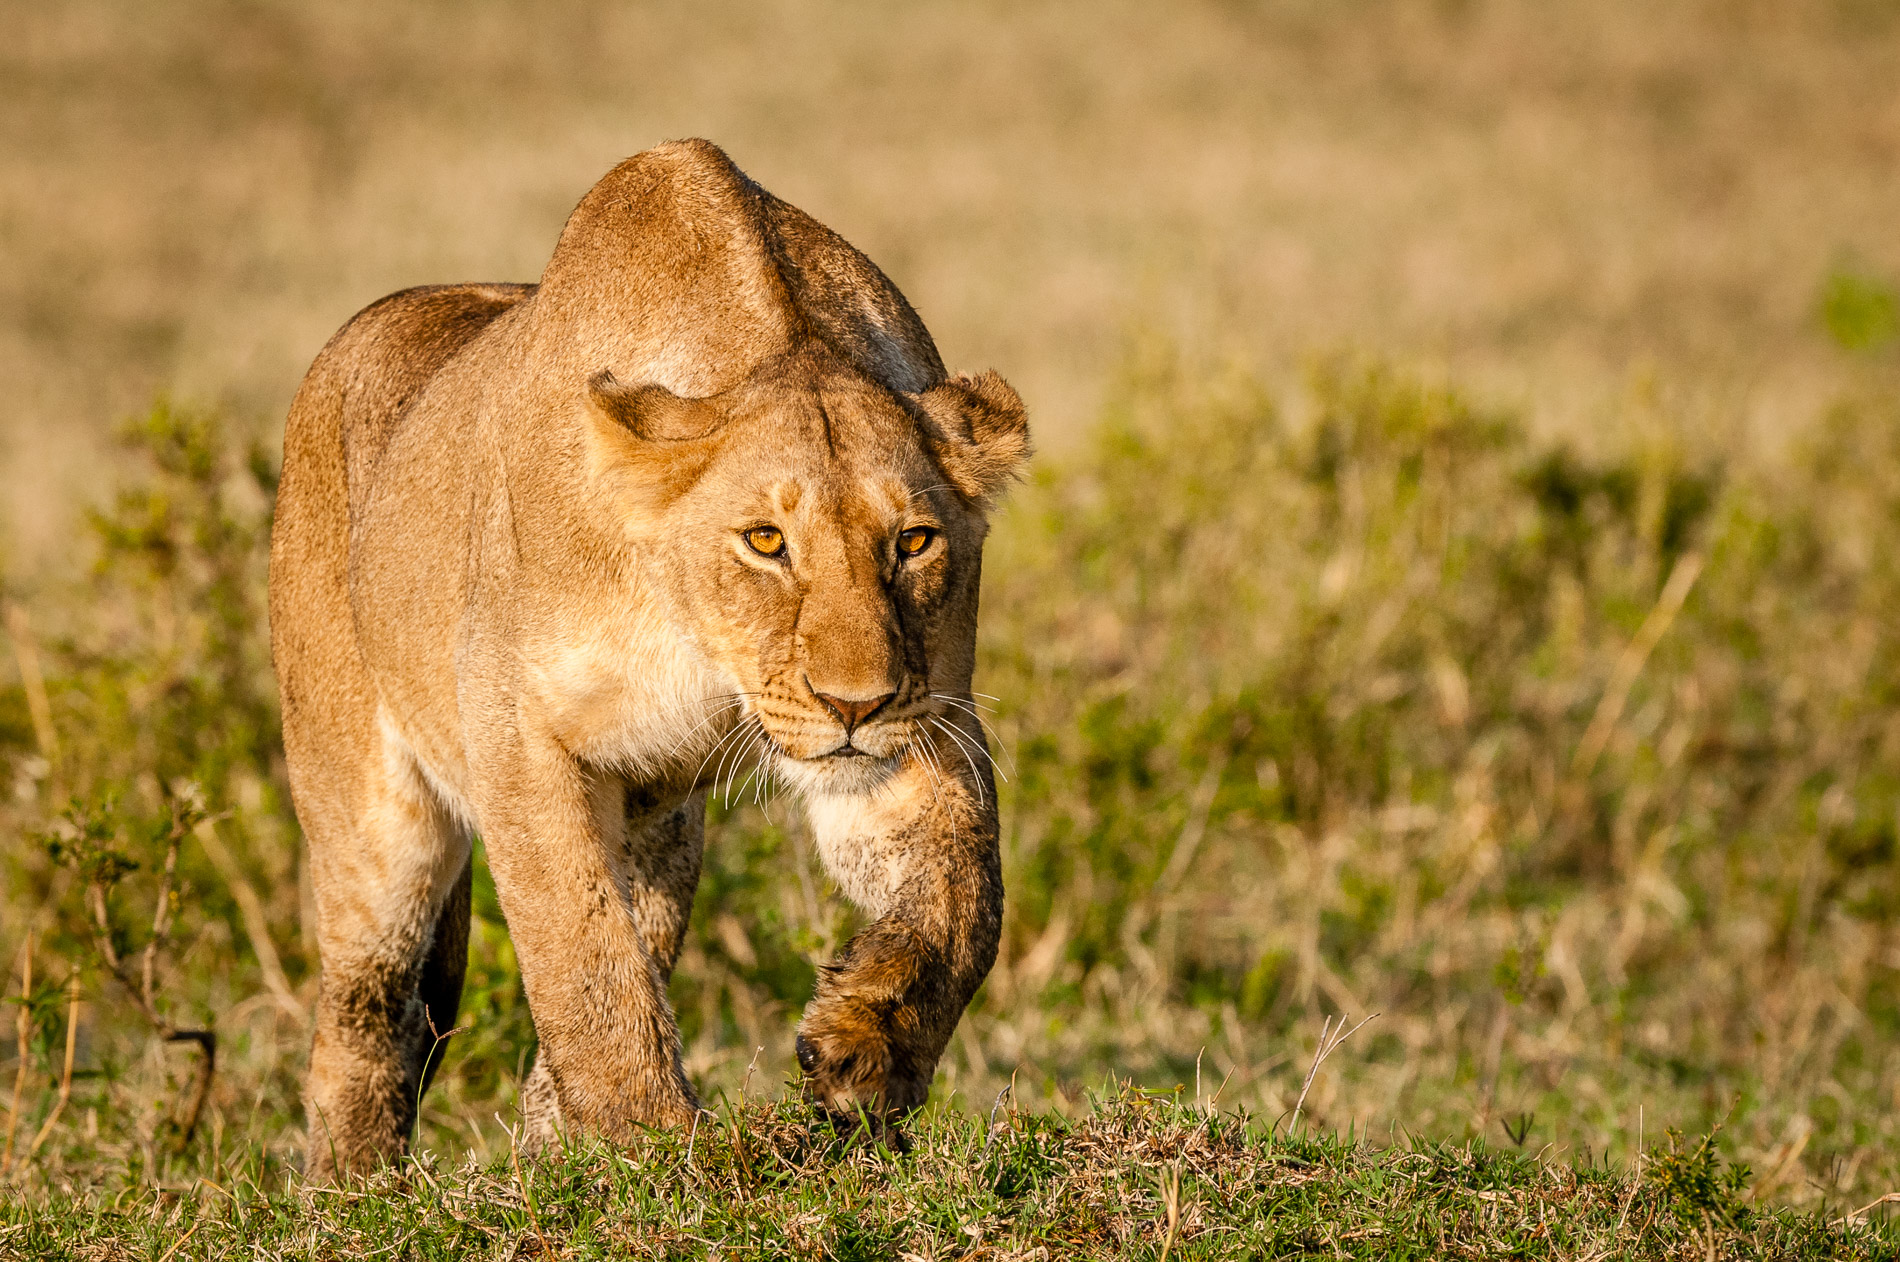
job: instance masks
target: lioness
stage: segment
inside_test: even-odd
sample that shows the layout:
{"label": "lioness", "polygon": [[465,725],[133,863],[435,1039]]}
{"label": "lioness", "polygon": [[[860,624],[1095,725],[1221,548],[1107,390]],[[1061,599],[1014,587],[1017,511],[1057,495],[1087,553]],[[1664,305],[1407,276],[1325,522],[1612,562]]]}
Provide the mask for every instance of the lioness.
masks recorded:
{"label": "lioness", "polygon": [[809,1094],[824,1107],[890,1119],[924,1102],[942,1048],[995,957],[1002,899],[989,757],[969,692],[986,510],[1029,452],[1022,400],[997,374],[948,378],[925,327],[891,282],[849,243],[750,182],[715,145],[690,140],[643,152],[612,170],[572,212],[539,285],[471,284],[405,290],[368,307],[334,336],[309,370],[290,411],[271,558],[271,625],[294,802],[309,843],[323,975],[306,1094],[309,1174],[361,1169],[401,1151],[457,1006],[466,964],[472,834],[483,837],[540,1042],[523,1094],[525,1142],[545,1145],[559,1127],[626,1138],[638,1124],[686,1124],[698,1108],[666,995],[700,870],[708,786],[745,755],[800,791],[826,868],[873,920],[824,969],[795,1041]]}

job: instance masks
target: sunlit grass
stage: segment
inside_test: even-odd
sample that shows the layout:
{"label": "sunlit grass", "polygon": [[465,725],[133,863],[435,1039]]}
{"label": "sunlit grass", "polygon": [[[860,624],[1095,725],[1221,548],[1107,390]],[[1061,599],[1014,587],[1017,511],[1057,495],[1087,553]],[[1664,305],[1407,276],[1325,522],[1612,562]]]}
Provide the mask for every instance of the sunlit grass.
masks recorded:
{"label": "sunlit grass", "polygon": [[994,1115],[939,1112],[917,1126],[907,1155],[843,1140],[796,1107],[754,1104],[710,1113],[693,1132],[656,1134],[621,1151],[581,1143],[542,1162],[449,1163],[427,1153],[340,1189],[300,1189],[293,1178],[244,1151],[188,1187],[140,1185],[0,1206],[0,1248],[35,1258],[217,1256],[336,1258],[811,1258],[848,1260],[929,1257],[1163,1259],[1304,1256],[1367,1258],[1891,1258],[1900,1254],[1890,1232],[1820,1214],[1756,1207],[1708,1145],[1675,1139],[1636,1171],[1541,1159],[1538,1154],[1393,1136],[1386,1144],[1292,1131],[1182,1101],[1115,1090],[1079,1121],[1002,1109]]}
{"label": "sunlit grass", "polygon": [[[1300,1102],[1299,1133],[1355,1136],[1322,1187],[1293,1178],[1265,1129],[1245,1132],[1251,1201],[1204,1184],[1173,1256],[1212,1251],[1229,1226],[1388,1254],[1426,1219],[1460,1232],[1504,1229],[1415,1199],[1414,1147],[1512,1171],[1496,1210],[1574,1230],[1525,1240],[1557,1256],[1619,1219],[1629,1248],[1699,1255],[1717,1227],[1741,1240],[1844,1240],[1829,1226],[1900,1181],[1899,763],[1900,409],[1876,372],[1791,451],[1700,438],[1665,415],[1584,449],[1532,439],[1527,421],[1381,363],[1323,362],[1298,397],[1275,398],[1244,377],[1203,380],[1162,352],[1133,358],[1087,451],[1042,466],[998,520],[989,558],[978,682],[1001,756],[1008,908],[1002,957],[947,1054],[917,1154],[890,1168],[917,1207],[877,1221],[889,1239],[948,1241],[978,1220],[1025,1248],[1076,1219],[1061,1194],[1007,1211],[967,1188],[980,1119],[1008,1083],[1024,1135],[1125,1125],[1092,1117],[1086,1089],[1109,1075],[1284,1128]],[[0,690],[12,992],[29,923],[36,965],[14,1180],[57,1223],[117,1187],[140,1209],[101,1232],[171,1232],[211,1206],[178,1191],[242,1167],[268,1230],[454,1233],[453,1200],[490,1245],[523,1232],[500,1192],[452,1193],[405,1175],[415,1204],[296,1200],[279,1189],[302,1139],[296,1095],[315,969],[262,638],[262,545],[271,475],[203,416],[161,408],[129,431],[150,472],[95,520],[95,569],[29,610],[57,747],[44,750],[28,687]],[[716,810],[705,881],[674,988],[691,1072],[708,1092],[774,1097],[792,1073],[789,1032],[821,961],[855,924],[820,871],[793,802]],[[419,1135],[460,1187],[501,1187],[514,1088],[533,1036],[492,887],[478,874],[468,991]],[[193,1053],[163,1044],[96,964],[83,872],[48,855],[70,797],[137,868],[112,887],[107,918],[123,955],[147,941],[170,794],[194,782],[213,816],[181,849],[179,918],[156,971],[168,1019],[219,1031],[220,1069],[200,1125],[177,1142]],[[806,1249],[840,1248],[842,1202],[801,1187],[744,1211],[669,1200],[678,1248],[716,1239],[681,1215],[808,1224]],[[1126,1199],[1173,1176],[1139,1154],[1188,1122],[1165,1112],[1118,1157],[1098,1144],[1089,1176]],[[1755,1223],[1635,1212],[1669,1169]],[[563,1192],[562,1241],[596,1240],[631,1193],[617,1184],[598,1201]],[[62,1078],[70,974],[83,994],[69,1102],[29,1160]],[[1147,1190],[1101,1239],[1161,1248]],[[1323,1021],[1377,1015],[1308,1077]],[[646,1188],[686,1174],[652,1155],[613,1169]],[[824,1188],[872,1176],[806,1152]],[[234,1204],[202,1229],[245,1232]],[[1819,1217],[1760,1216],[1782,1203]]]}

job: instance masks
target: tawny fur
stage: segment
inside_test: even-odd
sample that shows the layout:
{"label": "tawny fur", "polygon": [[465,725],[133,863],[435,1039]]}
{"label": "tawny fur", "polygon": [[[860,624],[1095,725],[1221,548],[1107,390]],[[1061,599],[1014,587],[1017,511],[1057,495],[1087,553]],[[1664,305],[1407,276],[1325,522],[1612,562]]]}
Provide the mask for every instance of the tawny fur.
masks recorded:
{"label": "tawny fur", "polygon": [[[361,1169],[401,1151],[459,998],[466,955],[471,835],[482,835],[541,1043],[522,1101],[530,1146],[568,1128],[624,1138],[639,1124],[686,1124],[697,1107],[665,995],[699,875],[707,791],[721,772],[754,758],[806,799],[820,852],[842,888],[875,919],[824,969],[797,1038],[809,1092],[825,1108],[891,1117],[923,1102],[943,1046],[995,956],[1002,899],[988,753],[969,695],[986,509],[1029,451],[1022,403],[1000,377],[947,378],[927,331],[883,273],[833,233],[751,184],[715,146],[695,140],[651,149],[609,172],[572,214],[539,286],[474,284],[405,291],[371,306],[338,332],[313,365],[290,411],[272,552],[271,615],[291,782],[312,858],[323,975],[307,1089],[310,1175]],[[747,542],[766,525],[783,535],[776,557]]]}

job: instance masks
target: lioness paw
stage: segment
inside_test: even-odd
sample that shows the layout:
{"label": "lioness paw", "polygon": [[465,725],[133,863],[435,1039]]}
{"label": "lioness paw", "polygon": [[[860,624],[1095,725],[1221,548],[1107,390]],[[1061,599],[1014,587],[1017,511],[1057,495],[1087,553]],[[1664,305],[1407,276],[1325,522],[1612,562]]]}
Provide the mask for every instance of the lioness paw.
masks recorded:
{"label": "lioness paw", "polygon": [[803,1088],[806,1098],[835,1117],[855,1121],[865,1116],[878,1121],[898,1121],[923,1104],[928,1098],[929,1078],[905,1070],[883,1032],[874,1028],[842,1029],[829,1023],[810,1022],[796,1037],[795,1050],[804,1078]]}

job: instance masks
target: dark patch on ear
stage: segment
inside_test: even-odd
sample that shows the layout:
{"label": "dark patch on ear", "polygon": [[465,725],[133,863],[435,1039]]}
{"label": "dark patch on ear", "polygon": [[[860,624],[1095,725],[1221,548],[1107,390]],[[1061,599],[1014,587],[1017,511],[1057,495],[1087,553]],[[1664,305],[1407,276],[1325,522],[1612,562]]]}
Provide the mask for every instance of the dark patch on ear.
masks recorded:
{"label": "dark patch on ear", "polygon": [[619,382],[610,371],[604,370],[591,377],[587,383],[589,402],[597,413],[643,441],[675,442],[703,438],[719,427],[721,419],[715,410],[702,400],[682,398],[658,384],[629,385]]}
{"label": "dark patch on ear", "polygon": [[947,476],[965,498],[978,503],[989,500],[1002,491],[1031,453],[1026,411],[1019,395],[997,372],[990,370],[975,375],[959,374],[926,391],[908,396],[928,423],[934,451]]}
{"label": "dark patch on ear", "polygon": [[659,513],[698,482],[720,444],[716,438],[728,418],[711,400],[684,398],[657,384],[626,385],[604,370],[587,381],[587,404],[612,454],[610,479],[624,509],[632,519],[648,519]]}

